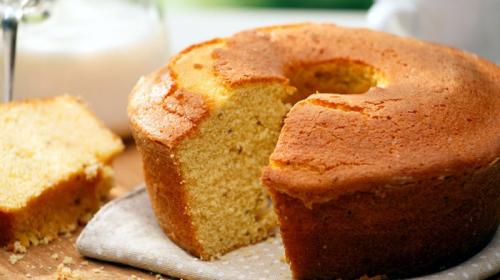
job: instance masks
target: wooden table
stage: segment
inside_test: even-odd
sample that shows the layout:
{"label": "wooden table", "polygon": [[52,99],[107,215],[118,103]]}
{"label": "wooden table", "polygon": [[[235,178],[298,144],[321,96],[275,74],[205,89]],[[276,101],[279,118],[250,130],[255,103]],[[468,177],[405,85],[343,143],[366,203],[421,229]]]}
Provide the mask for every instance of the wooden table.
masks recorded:
{"label": "wooden table", "polygon": [[[30,247],[24,257],[15,264],[9,263],[9,257],[14,253],[0,250],[0,280],[15,279],[56,279],[56,271],[59,264],[63,263],[64,257],[71,257],[75,263],[67,266],[74,270],[79,269],[85,279],[154,279],[158,277],[154,274],[126,266],[98,261],[82,257],[75,248],[75,241],[81,231],[80,227],[75,233],[68,236],[63,236],[47,245],[42,245]],[[124,153],[117,158],[114,163],[116,178],[116,185],[111,194],[111,199],[118,197],[125,194],[132,188],[143,181],[142,168],[140,158],[134,145],[129,142]],[[54,254],[58,254],[58,258],[54,258]],[[162,279],[170,279],[163,276]]]}

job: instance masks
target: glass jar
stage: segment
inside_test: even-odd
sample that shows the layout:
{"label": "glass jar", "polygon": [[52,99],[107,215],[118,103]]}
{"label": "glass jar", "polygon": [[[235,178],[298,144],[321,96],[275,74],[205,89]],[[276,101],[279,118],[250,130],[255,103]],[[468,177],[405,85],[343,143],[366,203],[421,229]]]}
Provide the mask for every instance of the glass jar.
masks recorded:
{"label": "glass jar", "polygon": [[113,130],[124,137],[129,133],[126,111],[127,98],[134,85],[141,76],[166,63],[168,52],[165,27],[156,1],[132,0],[61,0],[53,2],[49,18],[35,23],[22,23],[19,28],[13,100],[67,94],[79,96],[90,105],[91,109]]}

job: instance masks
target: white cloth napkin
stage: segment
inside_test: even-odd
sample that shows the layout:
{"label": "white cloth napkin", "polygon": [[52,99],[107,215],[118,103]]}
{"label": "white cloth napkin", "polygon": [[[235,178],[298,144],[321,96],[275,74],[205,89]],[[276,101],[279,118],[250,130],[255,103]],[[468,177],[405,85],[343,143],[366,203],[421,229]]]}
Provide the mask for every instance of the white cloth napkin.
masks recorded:
{"label": "white cloth napkin", "polygon": [[[109,203],[98,212],[82,232],[77,241],[77,247],[81,254],[92,258],[124,264],[160,273],[185,279],[203,279],[236,280],[240,279],[265,280],[280,280],[291,279],[291,274],[288,266],[284,261],[284,250],[279,236],[271,238],[258,244],[242,248],[225,255],[221,259],[209,262],[201,261],[185,252],[165,236],[156,221],[144,186],[140,186],[129,194],[122,198],[117,199]],[[425,277],[415,278],[420,280],[429,279],[484,279],[500,271],[500,229],[489,245],[474,257],[458,266]]]}
{"label": "white cloth napkin", "polygon": [[406,0],[377,0],[370,9],[367,16],[367,23],[369,27],[376,29],[393,33],[404,36],[411,36],[433,42],[445,44],[476,53],[500,65],[500,1],[496,0]]}

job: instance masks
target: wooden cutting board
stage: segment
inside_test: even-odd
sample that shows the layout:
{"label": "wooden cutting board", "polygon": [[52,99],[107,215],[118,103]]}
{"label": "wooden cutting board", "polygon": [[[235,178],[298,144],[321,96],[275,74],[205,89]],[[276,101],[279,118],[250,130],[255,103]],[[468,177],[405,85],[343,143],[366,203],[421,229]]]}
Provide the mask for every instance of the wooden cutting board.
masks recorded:
{"label": "wooden cutting board", "polygon": [[[21,260],[14,264],[10,263],[9,258],[13,253],[0,249],[0,279],[56,279],[57,266],[63,263],[65,257],[71,257],[74,264],[65,265],[73,270],[77,269],[81,271],[82,276],[86,279],[172,279],[167,277],[154,274],[125,266],[97,261],[80,256],[74,245],[81,228],[79,228],[76,232],[68,236],[63,236],[47,245],[34,246],[28,249],[28,251]],[[116,159],[114,163],[116,178],[116,187],[112,190],[110,200],[124,194],[143,181],[142,167],[140,157],[133,143],[129,141],[125,152]]]}

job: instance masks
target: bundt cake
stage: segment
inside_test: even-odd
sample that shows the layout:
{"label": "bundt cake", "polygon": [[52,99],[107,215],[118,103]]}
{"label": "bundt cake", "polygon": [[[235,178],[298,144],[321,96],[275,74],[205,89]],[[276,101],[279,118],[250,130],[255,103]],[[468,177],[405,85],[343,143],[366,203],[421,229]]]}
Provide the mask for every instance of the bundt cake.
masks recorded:
{"label": "bundt cake", "polygon": [[128,111],[133,132],[143,159],[147,187],[158,221],[170,238],[192,253],[208,260],[234,248],[260,240],[273,233],[275,217],[269,203],[267,189],[271,195],[288,259],[295,278],[353,278],[365,275],[384,274],[397,277],[417,274],[458,261],[474,252],[487,242],[498,227],[500,214],[500,68],[472,54],[447,47],[363,29],[343,28],[327,24],[300,24],[255,29],[190,47],[173,58],[169,65],[141,79],[131,94]]}
{"label": "bundt cake", "polygon": [[110,165],[112,159],[124,148],[121,140],[105,127],[86,107],[82,102],[72,96],[60,96],[52,98],[11,102],[0,105],[0,246],[12,247],[16,243],[26,246],[50,241],[60,233],[75,230],[77,222],[85,222],[99,207],[104,197],[108,194],[113,182],[113,173]]}

